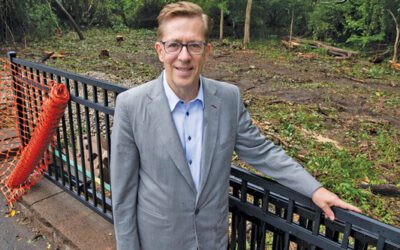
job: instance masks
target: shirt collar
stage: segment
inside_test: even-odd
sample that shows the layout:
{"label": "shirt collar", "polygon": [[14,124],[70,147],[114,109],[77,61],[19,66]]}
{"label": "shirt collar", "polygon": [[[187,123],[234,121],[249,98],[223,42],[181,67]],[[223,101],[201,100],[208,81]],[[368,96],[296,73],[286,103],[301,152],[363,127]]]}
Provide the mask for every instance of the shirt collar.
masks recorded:
{"label": "shirt collar", "polygon": [[[166,80],[165,69],[163,72],[163,85],[165,93],[167,97],[168,102],[171,112],[175,109],[176,105],[182,100],[180,98],[176,96],[176,95],[173,91],[169,85]],[[200,84],[197,96],[192,100],[189,102],[195,102],[193,101],[199,100],[203,108],[204,108],[204,101],[203,88],[202,77],[199,77]]]}

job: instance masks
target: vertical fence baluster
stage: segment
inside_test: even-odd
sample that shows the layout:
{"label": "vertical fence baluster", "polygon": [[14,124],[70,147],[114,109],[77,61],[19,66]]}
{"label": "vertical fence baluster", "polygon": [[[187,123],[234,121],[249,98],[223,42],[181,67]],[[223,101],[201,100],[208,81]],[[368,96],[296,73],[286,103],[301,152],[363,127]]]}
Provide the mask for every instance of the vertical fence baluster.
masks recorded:
{"label": "vertical fence baluster", "polygon": [[347,249],[349,244],[349,239],[352,225],[350,224],[352,223],[346,222],[345,224],[345,228],[343,237],[341,247],[343,249]]}
{"label": "vertical fence baluster", "polygon": [[[239,219],[238,238],[238,246],[239,250],[245,250],[246,244],[246,220],[243,215],[239,211]],[[246,203],[247,203],[247,180],[242,180],[241,190],[240,194],[241,198],[241,202]]]}
{"label": "vertical fence baluster", "polygon": [[[80,105],[77,101],[76,104],[77,119],[78,131],[78,135],[80,150],[82,168],[83,184],[83,188],[86,202],[87,201],[89,200],[88,191],[87,181],[86,168],[85,149],[83,141],[83,134],[82,125],[81,112]],[[74,89],[75,93],[74,93],[76,97],[79,97],[79,86],[78,81],[74,80]]]}
{"label": "vertical fence baluster", "polygon": [[[110,183],[110,169],[111,151],[111,138],[110,133],[111,135],[110,119],[110,115],[106,114],[105,115],[105,131],[107,146],[106,144],[107,150],[107,166],[106,164],[107,171],[107,175],[105,181],[108,183]],[[104,106],[108,107],[109,106],[108,91],[105,89],[103,89],[104,97]]]}
{"label": "vertical fence baluster", "polygon": [[[89,109],[86,105],[84,108],[85,112],[86,126],[86,130],[88,150],[88,156],[90,168],[90,173],[92,193],[93,203],[96,208],[98,203],[97,198],[95,175],[93,157],[93,151],[91,126],[90,119],[90,113]],[[88,93],[87,84],[83,84],[83,92],[84,96],[83,96],[85,100],[88,100]]]}
{"label": "vertical fence baluster", "polygon": [[385,245],[385,239],[386,241],[385,237],[384,237],[380,235],[378,239],[377,246],[376,245],[376,250],[383,250]]}
{"label": "vertical fence baluster", "polygon": [[[102,147],[102,142],[100,126],[99,111],[95,109],[95,125],[96,133],[95,131],[96,137],[97,146],[98,158],[97,156],[98,162],[98,167],[100,182],[101,197],[102,209],[103,212],[106,212],[105,191],[104,184],[104,171],[103,156],[102,151],[103,151]],[[96,86],[93,86],[93,102],[98,103],[98,91]]]}
{"label": "vertical fence baluster", "polygon": [[[259,247],[258,248],[259,250],[263,250],[265,249],[266,231],[266,224],[263,220],[261,223],[260,230],[259,235],[260,233],[259,240],[259,244],[258,242]],[[268,212],[269,200],[270,191],[265,189],[264,190],[262,200],[262,211],[264,212]]]}
{"label": "vertical fence baluster", "polygon": [[[72,106],[72,102],[71,99],[68,103],[67,108],[68,117],[69,121],[69,126],[71,142],[72,153],[71,151],[72,156],[74,171],[75,177],[74,175],[75,182],[76,192],[78,196],[80,195],[81,191],[79,187],[79,175],[77,158],[76,153],[77,155],[76,145],[75,134],[74,123]],[[65,78],[65,83],[69,93],[71,93],[71,89],[70,82],[68,78]],[[70,189],[72,190],[72,183],[70,183],[71,187]]]}
{"label": "vertical fence baluster", "polygon": [[[239,212],[235,207],[232,212],[232,216],[231,227],[232,227],[231,234],[231,249],[234,250],[236,249],[236,237],[238,226],[239,216]],[[232,195],[237,198],[239,198],[239,191],[237,187],[235,185],[233,188],[233,193]]]}
{"label": "vertical fence baluster", "polygon": [[[288,223],[292,223],[293,215],[294,206],[294,202],[293,200],[289,200],[288,203],[288,207],[286,211],[286,222]],[[290,241],[290,236],[289,232],[285,232],[284,235],[283,249],[289,249]]]}

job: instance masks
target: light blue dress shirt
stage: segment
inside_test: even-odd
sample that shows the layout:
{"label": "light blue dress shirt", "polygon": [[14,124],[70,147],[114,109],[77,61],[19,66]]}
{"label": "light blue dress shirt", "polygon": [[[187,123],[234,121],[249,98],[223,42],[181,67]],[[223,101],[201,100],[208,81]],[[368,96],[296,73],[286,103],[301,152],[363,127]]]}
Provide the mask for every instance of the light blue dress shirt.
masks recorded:
{"label": "light blue dress shirt", "polygon": [[201,175],[201,156],[202,150],[203,128],[203,112],[204,108],[203,87],[201,80],[197,97],[185,104],[183,100],[179,99],[167,83],[164,70],[163,75],[163,84],[164,88],[172,115],[186,158],[196,189],[199,190],[199,187]]}

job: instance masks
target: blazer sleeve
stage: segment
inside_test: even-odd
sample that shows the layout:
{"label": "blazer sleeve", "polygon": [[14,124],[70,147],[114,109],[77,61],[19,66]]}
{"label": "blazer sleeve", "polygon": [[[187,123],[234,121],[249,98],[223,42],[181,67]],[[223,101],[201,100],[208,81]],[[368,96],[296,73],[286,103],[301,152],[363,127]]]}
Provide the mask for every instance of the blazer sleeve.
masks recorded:
{"label": "blazer sleeve", "polygon": [[127,107],[124,105],[122,95],[119,95],[116,102],[113,127],[112,131],[111,150],[111,162],[110,166],[112,201],[114,227],[116,236],[117,249],[121,250],[128,249],[140,249],[140,245],[138,236],[137,221],[137,209],[136,209],[138,185],[138,175],[140,162],[138,149],[134,139],[132,121],[132,112],[126,112]]}
{"label": "blazer sleeve", "polygon": [[250,116],[243,103],[238,89],[237,94],[237,113],[238,125],[235,146],[235,150],[241,160],[243,160],[258,170],[267,175],[270,176],[280,183],[309,197],[311,197],[314,191],[322,185],[312,176],[298,163],[294,159],[287,155],[283,149],[265,138],[260,132],[257,127],[253,125]]}

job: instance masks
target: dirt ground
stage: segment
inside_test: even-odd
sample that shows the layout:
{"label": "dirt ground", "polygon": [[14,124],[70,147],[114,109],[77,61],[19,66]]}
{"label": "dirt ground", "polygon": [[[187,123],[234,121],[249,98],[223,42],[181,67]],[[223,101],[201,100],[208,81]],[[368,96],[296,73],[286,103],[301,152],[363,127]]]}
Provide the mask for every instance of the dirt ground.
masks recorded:
{"label": "dirt ground", "polygon": [[[393,80],[371,79],[367,77],[359,78],[350,77],[345,74],[329,69],[329,65],[321,64],[319,60],[310,60],[302,58],[301,55],[289,64],[285,65],[272,60],[267,59],[254,51],[246,50],[234,50],[219,47],[215,55],[211,57],[204,71],[204,75],[214,79],[231,82],[237,85],[243,93],[249,93],[256,96],[260,95],[272,100],[277,100],[292,104],[303,104],[323,107],[329,98],[329,107],[337,110],[339,115],[333,122],[340,124],[339,129],[332,129],[326,136],[340,144],[347,144],[341,128],[345,127],[356,130],[360,127],[360,123],[365,121],[383,125],[388,125],[396,129],[398,135],[400,131],[400,109],[396,106],[387,105],[384,101],[373,98],[380,93],[390,93],[398,104],[400,97],[400,83]],[[400,155],[393,166],[382,165],[382,172],[388,182],[397,184],[400,165]],[[389,201],[390,207],[395,213],[396,224],[400,224],[400,196],[395,197],[386,197]],[[334,59],[332,63],[336,63]]]}
{"label": "dirt ground", "polygon": [[[384,123],[389,123],[400,130],[400,109],[391,109],[383,105],[370,107],[367,105],[370,92],[386,91],[398,96],[400,99],[400,83],[392,81],[383,81],[372,79],[358,79],[339,74],[334,74],[327,71],[326,67],[320,65],[315,61],[307,61],[304,65],[304,59],[300,58],[289,66],[281,65],[260,56],[253,51],[245,50],[237,50],[233,52],[228,49],[219,48],[219,53],[211,57],[204,71],[204,75],[211,78],[219,80],[226,80],[237,85],[243,92],[249,91],[253,93],[264,95],[294,103],[320,103],[329,96],[333,106],[338,107],[344,120],[352,116],[366,116]],[[307,84],[312,85],[314,83],[329,83],[329,87],[309,88],[302,88],[302,85]],[[340,88],[346,91],[349,89],[355,89],[354,93],[340,93]],[[333,95],[332,90],[339,90],[339,94]],[[235,72],[232,72],[232,65],[235,65]],[[360,95],[359,92],[365,92],[365,95]],[[281,82],[288,83],[282,86]]]}

